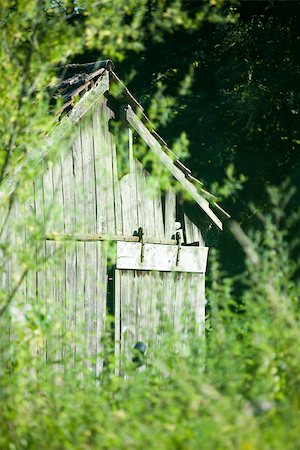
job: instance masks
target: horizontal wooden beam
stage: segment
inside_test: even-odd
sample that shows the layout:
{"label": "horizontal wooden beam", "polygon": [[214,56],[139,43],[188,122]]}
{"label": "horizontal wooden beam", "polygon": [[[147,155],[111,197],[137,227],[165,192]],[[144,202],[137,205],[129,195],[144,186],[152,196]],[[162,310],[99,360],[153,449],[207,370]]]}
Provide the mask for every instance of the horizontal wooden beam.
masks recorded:
{"label": "horizontal wooden beam", "polygon": [[[108,241],[139,242],[140,239],[139,236],[113,235],[109,235],[86,233],[54,233],[45,233],[44,238],[45,240],[54,241],[80,241],[85,242]],[[152,237],[143,236],[143,242],[147,243],[171,245],[176,245],[177,241],[174,239],[163,239]]]}
{"label": "horizontal wooden beam", "polygon": [[182,171],[177,167],[175,165],[170,157],[164,151],[160,144],[134,112],[128,104],[126,111],[126,120],[147,144],[171,173],[179,182],[202,209],[219,228],[223,229],[223,224],[210,208],[209,202],[200,195],[196,187],[189,181],[187,179]]}

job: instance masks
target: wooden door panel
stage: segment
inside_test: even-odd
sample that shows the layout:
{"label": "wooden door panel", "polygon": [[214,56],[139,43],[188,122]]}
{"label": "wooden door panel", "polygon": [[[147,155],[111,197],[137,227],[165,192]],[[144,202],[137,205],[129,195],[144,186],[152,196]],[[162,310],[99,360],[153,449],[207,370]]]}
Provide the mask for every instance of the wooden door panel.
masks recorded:
{"label": "wooden door panel", "polygon": [[169,329],[178,336],[178,341],[176,341],[174,351],[180,351],[184,348],[188,333],[191,331],[191,325],[194,321],[197,328],[192,330],[200,336],[203,332],[205,313],[204,286],[204,274],[197,273],[148,271],[144,270],[116,269],[115,274],[115,331],[116,355],[119,359],[119,355],[127,361],[131,360],[135,343],[139,341],[146,343],[151,354],[151,348],[161,345],[164,338]]}

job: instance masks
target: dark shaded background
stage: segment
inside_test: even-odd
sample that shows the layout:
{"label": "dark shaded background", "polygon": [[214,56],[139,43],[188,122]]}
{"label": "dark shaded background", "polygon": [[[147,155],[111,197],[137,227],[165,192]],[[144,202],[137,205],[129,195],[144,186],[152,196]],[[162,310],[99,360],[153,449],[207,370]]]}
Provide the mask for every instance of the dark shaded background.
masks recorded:
{"label": "dark shaded background", "polygon": [[[245,229],[262,226],[248,208],[251,202],[264,214],[268,211],[270,204],[266,191],[268,185],[280,186],[287,177],[297,187],[300,173],[299,158],[300,141],[299,128],[299,75],[300,71],[299,50],[300,36],[299,32],[300,2],[275,2],[243,1],[236,8],[240,15],[239,20],[233,24],[217,24],[205,23],[200,30],[167,31],[161,40],[149,34],[144,52],[127,54],[126,60],[117,64],[116,72],[126,81],[129,73],[135,73],[127,82],[127,86],[147,110],[160,80],[166,87],[164,94],[175,98],[168,123],[159,125],[157,130],[170,145],[185,130],[190,141],[190,157],[187,163],[195,175],[208,187],[215,181],[221,184],[226,175],[225,171],[229,164],[234,164],[236,175],[243,174],[247,177],[242,190],[238,190],[222,200],[222,205]],[[208,243],[220,249],[225,269],[235,273],[243,263],[242,251],[228,230],[221,234],[213,228],[207,235]],[[194,78],[190,90],[183,94],[179,94],[179,85],[192,66]],[[96,60],[99,56],[88,52],[79,58],[85,62]],[[192,14],[197,2],[187,1],[185,6]],[[293,197],[291,208],[299,207],[299,193]],[[190,213],[197,222],[197,210],[192,208]]]}

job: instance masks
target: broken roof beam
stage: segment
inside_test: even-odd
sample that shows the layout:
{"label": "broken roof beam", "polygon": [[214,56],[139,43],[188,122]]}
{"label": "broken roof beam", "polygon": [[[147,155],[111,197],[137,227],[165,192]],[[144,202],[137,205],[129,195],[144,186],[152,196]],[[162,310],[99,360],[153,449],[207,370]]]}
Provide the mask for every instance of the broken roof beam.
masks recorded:
{"label": "broken roof beam", "polygon": [[223,226],[220,220],[210,208],[209,202],[201,196],[194,185],[186,178],[184,173],[177,167],[174,164],[172,160],[163,150],[160,144],[134,112],[130,106],[128,105],[126,109],[126,120],[147,144],[165,166],[180,183],[216,225],[222,230]]}

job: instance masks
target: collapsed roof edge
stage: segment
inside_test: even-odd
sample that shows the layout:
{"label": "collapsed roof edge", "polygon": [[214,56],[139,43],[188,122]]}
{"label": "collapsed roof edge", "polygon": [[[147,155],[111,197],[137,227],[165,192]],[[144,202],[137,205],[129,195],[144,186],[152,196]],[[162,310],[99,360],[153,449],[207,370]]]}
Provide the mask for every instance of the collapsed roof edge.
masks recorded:
{"label": "collapsed roof edge", "polygon": [[[185,178],[192,186],[194,191],[195,185],[197,183],[197,195],[203,198],[203,202],[207,202],[207,207],[203,207],[202,202],[197,202],[202,209],[219,228],[222,229],[222,223],[210,208],[210,206],[214,207],[224,219],[229,219],[230,215],[218,204],[215,196],[203,188],[203,183],[192,175],[191,170],[184,164],[179,159],[176,155],[168,146],[164,139],[157,133],[153,124],[145,113],[142,106],[114,71],[115,66],[112,60],[109,59],[101,61],[96,61],[92,63],[82,64],[69,64],[63,67],[64,73],[73,76],[61,82],[61,86],[70,86],[75,85],[75,88],[68,93],[69,97],[66,102],[58,112],[60,119],[65,112],[74,122],[81,118],[87,111],[92,106],[93,102],[87,108],[83,108],[83,112],[76,113],[79,108],[80,111],[80,103],[93,91],[97,91],[97,87],[105,72],[109,74],[109,78],[107,90],[108,92],[111,81],[118,83],[121,87],[128,101],[129,105],[135,109],[144,124],[153,137],[159,144],[164,152],[171,160],[174,166],[182,172]],[[75,105],[75,100],[84,93],[82,97]],[[105,93],[100,89],[97,97]],[[83,73],[76,73],[77,69],[84,70]],[[186,190],[188,186],[184,186]],[[208,201],[205,197],[209,197]]]}

